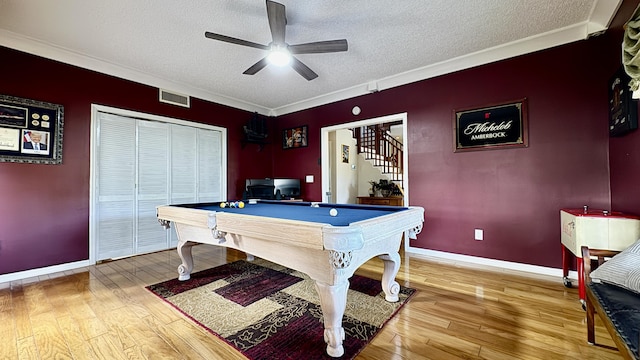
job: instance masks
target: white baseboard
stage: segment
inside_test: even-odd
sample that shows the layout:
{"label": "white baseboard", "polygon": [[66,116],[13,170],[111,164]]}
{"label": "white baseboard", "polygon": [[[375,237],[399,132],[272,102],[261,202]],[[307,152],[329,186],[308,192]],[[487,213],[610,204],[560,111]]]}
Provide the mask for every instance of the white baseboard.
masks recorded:
{"label": "white baseboard", "polygon": [[0,283],[21,280],[29,278],[52,274],[65,271],[72,270],[83,267],[88,266],[95,265],[95,263],[88,260],[84,260],[82,261],[74,262],[40,268],[11,273],[0,275]]}
{"label": "white baseboard", "polygon": [[[407,253],[440,259],[450,260],[456,262],[489,266],[507,270],[518,271],[540,275],[544,275],[558,277],[560,282],[562,281],[563,273],[561,268],[553,268],[513,262],[478,257],[451,253],[406,246],[405,249],[405,253]],[[576,271],[569,271],[568,277],[577,281],[578,276]]]}
{"label": "white baseboard", "polygon": [[[561,282],[562,276],[562,269],[539,266],[499,260],[478,257],[451,253],[406,246],[405,253],[464,263],[488,266],[515,271],[520,271],[528,273],[558,277]],[[96,264],[88,260],[75,262],[68,263],[18,272],[0,275],[0,283],[20,280],[28,278],[52,274],[75,269]],[[577,272],[573,271],[569,271],[569,278],[577,281]]]}

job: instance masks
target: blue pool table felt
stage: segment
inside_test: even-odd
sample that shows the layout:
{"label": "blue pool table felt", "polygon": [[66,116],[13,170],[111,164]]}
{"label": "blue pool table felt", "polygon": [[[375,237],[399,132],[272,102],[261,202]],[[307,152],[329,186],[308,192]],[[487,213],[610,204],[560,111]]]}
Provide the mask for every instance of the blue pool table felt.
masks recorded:
{"label": "blue pool table felt", "polygon": [[[318,203],[302,202],[292,202],[270,201],[261,200],[254,204],[250,204],[246,200],[244,208],[240,208],[220,207],[220,202],[208,203],[175,205],[179,206],[211,211],[233,213],[274,218],[329,224],[333,226],[347,226],[351,223],[386,215],[408,209],[405,207],[362,205]],[[337,216],[330,216],[329,211],[334,208],[338,211]],[[312,204],[317,204],[319,207],[313,207]]]}

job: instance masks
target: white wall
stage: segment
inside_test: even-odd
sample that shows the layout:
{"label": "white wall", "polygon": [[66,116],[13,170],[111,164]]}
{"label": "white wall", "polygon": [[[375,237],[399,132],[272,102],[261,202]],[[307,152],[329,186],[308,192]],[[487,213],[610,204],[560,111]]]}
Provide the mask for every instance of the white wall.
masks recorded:
{"label": "white wall", "polygon": [[372,180],[375,181],[379,181],[380,179],[385,178],[381,173],[379,169],[373,166],[369,161],[365,160],[363,156],[357,155],[358,165],[358,187],[357,196],[369,196],[368,190],[371,186],[368,182]]}
{"label": "white wall", "polygon": [[[329,134],[332,147],[331,155],[333,158],[331,170],[336,176],[331,177],[331,182],[332,196],[331,201],[337,203],[357,203],[356,197],[361,196],[369,196],[368,191],[370,187],[369,181],[373,180],[378,181],[384,178],[379,169],[375,167],[362,156],[357,154],[356,143],[350,130],[338,130]],[[344,164],[342,156],[343,145],[349,146],[349,162]]]}
{"label": "white wall", "polygon": [[[335,185],[332,192],[335,196],[335,203],[356,203],[358,192],[358,170],[357,161],[356,142],[350,130],[342,129],[336,131],[334,144],[335,148],[334,162],[335,166],[335,178],[340,180]],[[348,163],[343,162],[343,144],[349,147]]]}

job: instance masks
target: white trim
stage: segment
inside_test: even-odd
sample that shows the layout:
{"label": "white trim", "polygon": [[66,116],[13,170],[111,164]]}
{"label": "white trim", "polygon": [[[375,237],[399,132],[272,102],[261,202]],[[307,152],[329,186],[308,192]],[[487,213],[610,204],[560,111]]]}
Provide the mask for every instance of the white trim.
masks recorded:
{"label": "white trim", "polygon": [[222,183],[221,186],[224,192],[223,197],[226,198],[228,192],[227,175],[228,148],[227,139],[227,128],[216,126],[151,114],[117,108],[96,104],[91,104],[91,129],[90,160],[90,196],[89,219],[89,260],[90,264],[96,264],[97,250],[95,242],[96,223],[94,206],[96,202],[95,184],[96,180],[97,162],[97,151],[95,147],[97,146],[97,121],[98,113],[103,112],[131,118],[162,122],[218,131],[221,131],[221,140],[222,154],[221,167],[225,173],[221,178]]}
{"label": "white trim", "polygon": [[20,34],[0,29],[0,45],[46,58],[113,76],[158,88],[172,89],[183,94],[239,109],[269,115],[270,109],[253,103],[223,95],[214,93],[186,84],[172,81],[133,69],[114,64],[104,60],[87,56],[64,48],[55,46]]}
{"label": "white trim", "polygon": [[35,277],[52,274],[60,272],[72,270],[83,267],[88,266],[94,265],[96,263],[89,260],[80,261],[51,266],[40,268],[27,270],[23,271],[0,275],[0,284],[3,283],[25,279]]}
{"label": "white trim", "polygon": [[516,41],[468,54],[455,58],[398,74],[378,80],[378,86],[380,91],[414,82],[423,80],[487,64],[514,57],[577,41],[586,39],[587,34],[584,26],[572,26],[549,33],[533,36],[523,40]]}
{"label": "white trim", "polygon": [[[563,274],[563,270],[560,268],[553,268],[527,264],[505,261],[472,256],[425,249],[409,246],[405,246],[405,253],[407,253],[442,259],[450,260],[456,262],[494,267],[507,270],[525,272],[540,275],[544,275],[556,277],[562,280]],[[578,279],[576,271],[569,271],[569,278],[574,280]]]}
{"label": "white trim", "polygon": [[274,108],[270,108],[220,94],[213,93],[187,84],[170,81],[143,72],[107,62],[101,59],[93,58],[60,47],[56,47],[26,36],[0,29],[0,45],[118,77],[160,88],[173,89],[186,95],[244,110],[270,116],[279,116],[367,94],[372,92],[371,84],[375,84],[377,92],[383,90],[494,62],[586,39],[591,35],[606,30],[623,0],[597,0],[594,4],[589,20],[559,29],[462,56],[452,59],[379,79],[374,79],[362,84]]}
{"label": "white trim", "polygon": [[146,113],[117,108],[96,104],[92,104],[92,121],[94,120],[93,117],[98,112],[104,112],[122,116],[153,121],[157,121],[182,125],[206,129],[221,131],[225,137],[225,146],[226,144],[226,136],[227,128],[185,120],[184,120]]}
{"label": "white trim", "polygon": [[620,4],[621,0],[616,3],[609,0],[601,0],[594,4],[593,16],[598,22],[587,21],[550,32],[533,36],[451,59],[372,81],[337,91],[272,109],[272,116],[279,116],[367,94],[372,92],[370,84],[374,83],[377,85],[376,90],[380,91],[439,76],[538,51],[586,39],[591,34],[602,32],[611,21]]}
{"label": "white trim", "polygon": [[597,0],[594,4],[589,18],[590,20],[587,25],[588,31],[587,29],[588,34],[594,34],[606,30],[610,24],[622,3],[623,0],[614,1],[610,0]]}
{"label": "white trim", "polygon": [[[405,245],[405,252],[411,254],[472,264],[488,266],[509,270],[525,272],[562,278],[562,269],[552,268],[511,262],[450,253],[425,249],[417,248]],[[3,283],[20,280],[33,277],[47,275],[59,272],[67,271],[87,266],[95,265],[95,261],[89,260],[81,261],[28,270],[0,275],[0,284]],[[578,274],[574,271],[569,271],[569,278],[576,280]]]}
{"label": "white trim", "polygon": [[330,158],[329,147],[329,133],[337,130],[348,129],[370,125],[378,124],[387,122],[402,121],[403,131],[403,171],[402,184],[404,191],[404,203],[409,205],[409,185],[408,181],[409,177],[408,168],[408,152],[407,129],[407,121],[408,123],[407,113],[401,113],[374,118],[362,120],[336,125],[321,128],[321,167],[322,189],[322,199],[329,190],[331,182],[329,164],[328,159]]}

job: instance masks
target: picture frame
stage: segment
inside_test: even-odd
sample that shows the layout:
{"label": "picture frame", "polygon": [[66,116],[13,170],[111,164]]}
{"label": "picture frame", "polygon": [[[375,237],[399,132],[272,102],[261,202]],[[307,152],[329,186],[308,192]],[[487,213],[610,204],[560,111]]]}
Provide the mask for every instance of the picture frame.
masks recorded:
{"label": "picture frame", "polygon": [[5,95],[0,95],[0,162],[28,163],[37,164],[62,164],[62,157],[64,114],[64,109],[62,105]]}
{"label": "picture frame", "polygon": [[622,66],[621,66],[609,80],[608,84],[609,110],[609,133],[610,137],[622,136],[638,128],[638,101],[632,98],[633,93],[628,85],[631,79]]}
{"label": "picture frame", "polygon": [[479,107],[453,110],[454,145],[454,152],[500,149],[524,147],[528,147],[528,133],[527,98]]}
{"label": "picture frame", "polygon": [[349,145],[344,145],[343,143],[342,148],[342,162],[345,163],[349,163],[349,154],[350,148],[349,150]]}
{"label": "picture frame", "polygon": [[284,129],[282,135],[282,148],[287,149],[307,147],[308,145],[308,129],[307,125],[303,125],[295,127]]}

